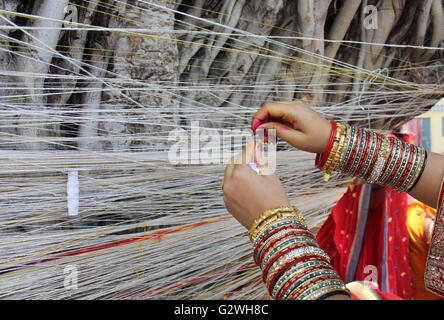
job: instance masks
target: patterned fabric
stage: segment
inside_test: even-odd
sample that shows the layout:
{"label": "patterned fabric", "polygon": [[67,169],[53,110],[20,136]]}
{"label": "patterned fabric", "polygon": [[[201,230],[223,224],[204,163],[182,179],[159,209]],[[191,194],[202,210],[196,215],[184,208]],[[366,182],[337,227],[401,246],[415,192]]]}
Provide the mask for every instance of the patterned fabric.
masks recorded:
{"label": "patterned fabric", "polygon": [[407,202],[407,194],[374,185],[363,185],[350,185],[347,191],[337,204],[317,235],[319,246],[329,254],[333,266],[344,282],[348,283],[354,281],[370,281],[376,283],[380,291],[385,292],[403,299],[413,299],[413,288],[411,279],[409,259],[409,237],[406,224]]}
{"label": "patterned fabric", "polygon": [[426,266],[425,279],[424,277],[426,288],[430,291],[444,298],[444,176],[442,179],[438,202],[436,219]]}
{"label": "patterned fabric", "polygon": [[407,217],[407,225],[410,241],[409,250],[412,279],[414,290],[414,300],[438,300],[442,298],[425,289],[424,279],[425,269],[429,248],[429,244],[428,242],[430,239],[424,228],[424,222],[427,218],[430,222],[435,218],[436,210],[416,200],[415,200],[408,206]]}

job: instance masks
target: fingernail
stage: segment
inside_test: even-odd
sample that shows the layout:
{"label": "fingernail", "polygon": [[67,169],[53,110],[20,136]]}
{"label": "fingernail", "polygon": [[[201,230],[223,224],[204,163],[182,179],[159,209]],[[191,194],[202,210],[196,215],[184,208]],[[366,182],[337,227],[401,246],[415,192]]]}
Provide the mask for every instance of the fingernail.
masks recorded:
{"label": "fingernail", "polygon": [[252,129],[253,133],[255,133],[258,127],[262,124],[261,120],[257,119],[255,119],[254,121],[253,119],[252,125]]}
{"label": "fingernail", "polygon": [[256,131],[259,129],[265,128],[263,127],[267,124],[265,123],[261,123],[260,125],[256,127]]}

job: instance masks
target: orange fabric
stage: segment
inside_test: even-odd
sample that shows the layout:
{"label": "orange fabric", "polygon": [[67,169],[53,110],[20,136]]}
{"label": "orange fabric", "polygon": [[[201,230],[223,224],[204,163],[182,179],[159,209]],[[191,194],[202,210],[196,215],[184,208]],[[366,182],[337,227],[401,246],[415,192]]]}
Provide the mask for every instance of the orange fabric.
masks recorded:
{"label": "orange fabric", "polygon": [[407,215],[407,227],[410,239],[409,245],[411,273],[414,291],[414,300],[440,300],[441,298],[425,289],[424,278],[425,266],[429,249],[429,248],[423,226],[425,217],[429,214],[430,215],[435,216],[436,212],[434,209],[418,201],[414,201],[408,206]]}

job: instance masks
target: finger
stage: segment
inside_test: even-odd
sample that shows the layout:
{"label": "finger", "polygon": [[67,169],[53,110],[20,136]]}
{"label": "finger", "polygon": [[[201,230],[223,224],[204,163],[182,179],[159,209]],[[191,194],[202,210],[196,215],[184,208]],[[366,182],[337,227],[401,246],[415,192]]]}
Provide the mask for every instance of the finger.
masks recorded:
{"label": "finger", "polygon": [[274,174],[274,172],[271,168],[267,166],[263,166],[258,168],[259,170],[258,174],[264,176],[269,176]]}
{"label": "finger", "polygon": [[257,171],[256,173],[260,175],[269,175],[274,174],[273,170],[269,167],[264,157],[264,153],[263,149],[264,143],[260,141],[256,143],[255,154],[256,155],[255,162],[257,167]]}
{"label": "finger", "polygon": [[256,144],[255,153],[255,162],[258,167],[263,167],[267,166],[266,160],[264,158],[264,152],[263,147],[264,149],[264,144],[262,141],[258,141]]}
{"label": "finger", "polygon": [[268,103],[264,104],[262,108],[253,116],[252,121],[252,125],[253,133],[255,133],[257,128],[263,123],[268,122],[272,119],[277,122],[285,122],[292,125],[296,122],[297,116],[289,102],[277,102],[275,103]]}
{"label": "finger", "polygon": [[253,162],[255,145],[255,141],[253,141],[240,153],[231,159],[225,170],[224,181],[224,183],[230,179],[236,167],[236,165],[245,164]]}
{"label": "finger", "polygon": [[229,164],[226,166],[224,176],[224,181],[227,181],[231,176],[234,170],[235,164],[235,157],[232,157],[230,160]]}
{"label": "finger", "polygon": [[235,157],[234,164],[237,165],[243,165],[248,164],[252,162],[254,162],[255,146],[256,142],[252,141],[251,143],[246,146],[242,152]]}
{"label": "finger", "polygon": [[257,130],[261,130],[263,129],[268,131],[269,130],[274,129],[276,133],[276,136],[284,140],[290,144],[294,146],[299,146],[303,143],[305,135],[304,133],[298,130],[289,127],[280,123],[274,122],[268,122],[261,125],[257,128]]}

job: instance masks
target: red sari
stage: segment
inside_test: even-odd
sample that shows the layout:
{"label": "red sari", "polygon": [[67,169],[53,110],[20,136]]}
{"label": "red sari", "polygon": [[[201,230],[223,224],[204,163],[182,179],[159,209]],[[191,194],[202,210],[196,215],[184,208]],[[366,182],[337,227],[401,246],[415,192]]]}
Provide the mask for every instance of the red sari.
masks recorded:
{"label": "red sari", "polygon": [[356,281],[373,282],[383,298],[393,299],[397,297],[401,299],[413,299],[413,288],[411,279],[409,259],[409,236],[406,223],[407,204],[407,194],[378,186],[361,184],[362,185],[350,185],[347,191],[334,208],[326,221],[317,234],[319,245],[329,254],[333,266],[345,283]]}

